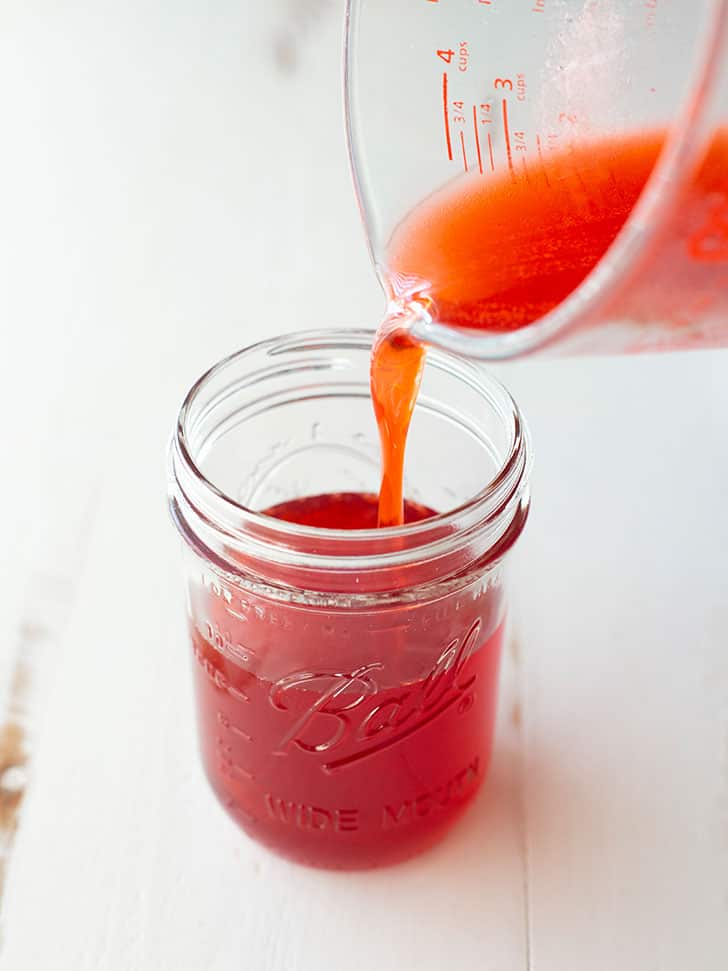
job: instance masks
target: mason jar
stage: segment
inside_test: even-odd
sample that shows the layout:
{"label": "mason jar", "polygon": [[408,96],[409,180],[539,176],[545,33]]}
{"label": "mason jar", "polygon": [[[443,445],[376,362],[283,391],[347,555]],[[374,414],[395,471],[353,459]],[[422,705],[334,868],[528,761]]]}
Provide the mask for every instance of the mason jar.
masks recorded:
{"label": "mason jar", "polygon": [[269,515],[304,497],[322,496],[329,505],[354,497],[374,505],[379,479],[378,437],[369,394],[369,362],[373,333],[331,330],[276,337],[231,355],[203,375],[188,393],[181,408],[169,455],[169,505],[183,542],[183,564],[200,748],[205,773],[219,801],[248,835],[293,860],[316,866],[351,869],[376,866],[411,857],[442,837],[485,780],[493,739],[499,661],[507,611],[503,573],[506,556],[523,529],[529,506],[530,445],[523,419],[508,391],[474,364],[437,350],[430,351],[407,446],[406,494],[419,510],[435,513],[400,527],[349,529],[308,526]]}

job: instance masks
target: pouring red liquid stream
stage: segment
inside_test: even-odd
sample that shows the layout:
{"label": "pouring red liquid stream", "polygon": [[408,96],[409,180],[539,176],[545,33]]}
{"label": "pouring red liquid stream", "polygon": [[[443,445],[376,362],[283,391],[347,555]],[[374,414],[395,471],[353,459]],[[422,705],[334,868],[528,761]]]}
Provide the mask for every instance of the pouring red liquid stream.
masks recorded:
{"label": "pouring red liquid stream", "polygon": [[404,521],[404,467],[406,440],[420,385],[425,361],[425,348],[396,323],[396,319],[389,318],[379,332],[372,351],[371,378],[371,394],[380,437],[382,473],[379,501],[377,525],[381,527],[401,525]]}
{"label": "pouring red liquid stream", "polygon": [[[666,139],[660,131],[592,143],[586,142],[545,155],[537,162],[492,176],[468,175],[452,182],[417,206],[394,231],[387,250],[385,271],[392,300],[404,303],[422,298],[433,318],[448,325],[498,333],[526,327],[564,301],[597,265],[625,223],[646,184]],[[694,283],[710,263],[728,258],[728,216],[724,205],[711,212],[711,200],[724,201],[728,167],[728,132],[719,129],[662,234],[679,242],[682,251],[673,250],[674,267],[663,258],[659,266],[660,279],[667,281],[649,293],[649,308],[637,303],[629,309],[637,319],[642,311],[671,320],[677,309],[689,304]],[[424,364],[424,351],[392,318],[385,321],[373,348],[371,391],[380,431],[383,477],[380,501],[380,526],[402,523],[402,475],[406,438]],[[688,212],[702,216],[696,231],[682,225]],[[685,245],[693,262],[684,262]]]}

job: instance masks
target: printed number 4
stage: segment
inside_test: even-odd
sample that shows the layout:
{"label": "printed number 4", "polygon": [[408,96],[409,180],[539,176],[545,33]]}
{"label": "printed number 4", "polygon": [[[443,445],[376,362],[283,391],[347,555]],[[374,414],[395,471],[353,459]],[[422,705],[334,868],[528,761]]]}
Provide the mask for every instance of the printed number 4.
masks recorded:
{"label": "printed number 4", "polygon": [[437,56],[447,63],[451,63],[454,52],[451,48],[450,50],[437,50]]}

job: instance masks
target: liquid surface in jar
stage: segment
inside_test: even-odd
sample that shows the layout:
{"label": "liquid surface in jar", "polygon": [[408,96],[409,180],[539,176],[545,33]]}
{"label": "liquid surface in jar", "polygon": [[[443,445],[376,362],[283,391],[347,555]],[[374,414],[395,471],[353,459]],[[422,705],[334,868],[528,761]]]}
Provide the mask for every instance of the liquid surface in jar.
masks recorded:
{"label": "liquid surface in jar", "polygon": [[[288,522],[317,528],[354,530],[359,529],[372,529],[377,527],[378,509],[378,499],[375,494],[347,492],[317,495],[291,500],[270,507],[264,511],[266,515]],[[426,506],[406,499],[404,503],[404,523],[412,523],[421,521],[437,515],[435,511]]]}
{"label": "liquid surface in jar", "polygon": [[[234,819],[255,838],[290,858],[307,864],[335,868],[365,868],[395,862],[420,852],[441,837],[477,791],[486,773],[491,747],[503,626],[499,588],[484,587],[463,597],[439,599],[427,624],[412,625],[406,608],[386,611],[303,608],[282,610],[275,626],[264,605],[244,612],[224,598],[206,597],[204,610],[193,610],[193,616],[209,618],[193,624],[194,678],[204,767],[215,793]],[[370,528],[376,520],[377,496],[345,493],[302,498],[269,508],[266,513],[292,522],[352,529]],[[419,520],[435,514],[431,509],[409,503],[407,515]]]}

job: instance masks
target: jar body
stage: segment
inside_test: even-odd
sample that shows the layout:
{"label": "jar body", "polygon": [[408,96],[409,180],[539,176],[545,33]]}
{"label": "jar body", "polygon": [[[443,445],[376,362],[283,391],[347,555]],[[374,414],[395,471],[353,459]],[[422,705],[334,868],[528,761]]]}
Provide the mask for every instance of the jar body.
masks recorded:
{"label": "jar body", "polygon": [[206,774],[221,803],[249,835],[286,856],[309,865],[352,869],[386,864],[411,856],[440,837],[475,793],[485,777],[492,744],[499,660],[505,620],[504,562],[527,517],[530,449],[520,413],[505,389],[470,363],[435,350],[430,354],[408,442],[409,494],[435,515],[401,527],[381,529],[319,529],[264,514],[267,509],[324,493],[336,505],[348,489],[373,501],[379,470],[376,429],[369,394],[370,332],[333,332],[277,338],[232,356],[199,380],[185,400],[170,453],[170,512],[183,538],[185,580],[201,753]]}
{"label": "jar body", "polygon": [[319,866],[357,868],[396,862],[425,848],[443,834],[478,789],[486,774],[492,743],[505,606],[500,566],[437,598],[365,609],[310,606],[274,601],[237,586],[188,553],[188,591],[200,744],[206,774],[221,803],[250,835],[294,860]]}

